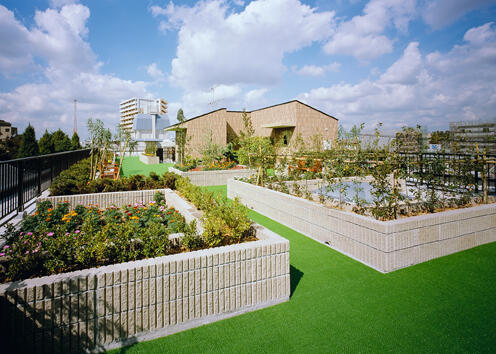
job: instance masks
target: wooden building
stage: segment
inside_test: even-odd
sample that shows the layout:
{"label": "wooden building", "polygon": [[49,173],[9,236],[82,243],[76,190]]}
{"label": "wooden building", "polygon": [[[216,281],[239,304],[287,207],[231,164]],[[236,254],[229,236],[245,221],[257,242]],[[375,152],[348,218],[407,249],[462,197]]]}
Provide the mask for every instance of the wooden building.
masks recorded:
{"label": "wooden building", "polygon": [[[334,117],[301,102],[297,100],[287,102],[247,112],[251,120],[256,136],[263,136],[291,149],[298,134],[305,142],[310,143],[311,138],[317,134],[321,136],[323,145],[328,146],[337,138],[338,120]],[[212,135],[212,142],[221,145],[225,145],[233,141],[244,130],[243,111],[228,111],[225,107],[217,110],[194,117],[183,122],[175,124],[165,129],[169,131],[176,131],[176,135],[185,133],[187,138],[187,153],[195,157],[200,157],[202,147]]]}

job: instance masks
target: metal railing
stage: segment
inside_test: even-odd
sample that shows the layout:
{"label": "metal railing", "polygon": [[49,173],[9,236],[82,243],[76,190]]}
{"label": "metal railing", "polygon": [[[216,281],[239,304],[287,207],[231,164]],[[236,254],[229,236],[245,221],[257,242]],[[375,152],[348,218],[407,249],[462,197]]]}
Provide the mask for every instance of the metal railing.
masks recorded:
{"label": "metal railing", "polygon": [[[451,184],[462,178],[467,178],[471,179],[477,192],[483,192],[483,183],[487,183],[486,187],[489,195],[496,195],[496,155],[486,155],[485,157],[467,154],[445,153],[430,152],[428,153],[400,153],[407,161],[408,175],[406,182],[410,185],[415,184],[417,178],[423,179],[424,175],[430,174],[442,181],[444,186]],[[435,159],[448,166],[442,169],[442,174],[438,174],[432,171],[432,164]],[[467,162],[472,162],[471,168],[460,171],[456,166],[462,166]]]}
{"label": "metal railing", "polygon": [[71,151],[24,158],[5,161],[0,161],[0,221],[13,212],[22,212],[24,207],[25,203],[40,195],[44,191],[48,189],[53,179],[73,164],[89,156],[91,149],[80,149],[82,150]]}

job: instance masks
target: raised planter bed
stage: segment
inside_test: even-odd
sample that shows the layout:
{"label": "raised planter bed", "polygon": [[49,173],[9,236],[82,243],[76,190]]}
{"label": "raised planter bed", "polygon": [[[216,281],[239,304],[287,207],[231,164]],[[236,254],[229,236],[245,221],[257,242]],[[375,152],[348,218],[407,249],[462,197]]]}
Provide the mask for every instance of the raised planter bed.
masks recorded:
{"label": "raised planter bed", "polygon": [[116,206],[118,207],[129,204],[134,204],[140,202],[147,204],[153,200],[153,198],[157,191],[164,194],[169,189],[155,189],[151,190],[126,191],[118,192],[97,193],[87,194],[83,194],[59,196],[53,196],[37,199],[37,203],[47,200],[51,201],[53,205],[66,201],[73,207],[80,204],[85,206],[96,205],[101,208],[106,208],[112,206]]}
{"label": "raised planter bed", "polygon": [[145,164],[159,164],[160,162],[160,160],[158,156],[151,156],[140,154],[139,156],[139,160]]}
{"label": "raised planter bed", "polygon": [[[257,225],[257,241],[106,266],[79,271],[8,283],[0,285],[0,306],[2,335],[13,343],[15,349],[21,352],[61,352],[100,351],[166,335],[286,301],[290,294],[289,255],[289,241],[262,227]],[[186,217],[195,217],[195,211],[172,191],[165,190],[166,200]],[[121,192],[98,194],[108,203],[118,204],[123,201]],[[93,203],[96,197],[80,196],[71,196],[73,203]],[[62,196],[57,198],[68,200],[70,196]],[[156,191],[145,191],[153,196]]]}
{"label": "raised planter bed", "polygon": [[193,185],[201,186],[226,185],[228,180],[235,177],[242,178],[247,178],[255,174],[255,171],[250,169],[241,169],[221,170],[199,171],[192,171],[184,172],[177,169],[173,167],[169,167],[169,172],[172,172],[184,177],[188,177]]}
{"label": "raised planter bed", "polygon": [[227,191],[230,198],[239,197],[242,203],[260,213],[323,243],[381,272],[388,272],[487,243],[496,241],[496,203],[430,214],[408,217],[391,221],[379,221],[372,218],[327,207],[319,203],[235,180],[229,180]]}

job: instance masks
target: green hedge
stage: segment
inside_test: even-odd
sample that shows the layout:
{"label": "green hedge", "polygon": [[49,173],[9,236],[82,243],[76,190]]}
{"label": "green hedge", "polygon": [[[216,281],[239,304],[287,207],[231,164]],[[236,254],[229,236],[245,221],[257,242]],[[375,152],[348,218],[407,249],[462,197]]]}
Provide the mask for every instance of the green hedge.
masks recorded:
{"label": "green hedge", "polygon": [[204,212],[202,219],[204,230],[202,237],[207,246],[212,247],[237,243],[247,240],[254,239],[254,231],[251,220],[248,216],[248,209],[244,206],[236,199],[232,201],[225,197],[214,194],[190,183],[189,179],[178,177],[176,181],[176,188],[181,194],[198,208]]}
{"label": "green hedge", "polygon": [[174,189],[177,175],[173,173],[166,172],[162,175],[158,175],[152,171],[148,178],[143,175],[135,175],[128,177],[122,177],[118,180],[108,179],[98,179],[89,181],[90,169],[90,161],[89,158],[76,163],[66,170],[62,171],[60,175],[53,180],[50,188],[50,192],[52,196],[110,192],[166,188]]}

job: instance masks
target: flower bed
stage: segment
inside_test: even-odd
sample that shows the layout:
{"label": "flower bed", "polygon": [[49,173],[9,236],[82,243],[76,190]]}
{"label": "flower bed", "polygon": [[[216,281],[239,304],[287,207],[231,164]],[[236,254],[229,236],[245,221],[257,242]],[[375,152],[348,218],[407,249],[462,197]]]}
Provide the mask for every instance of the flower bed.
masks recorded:
{"label": "flower bed", "polygon": [[68,201],[52,205],[51,201],[44,201],[38,204],[35,214],[24,218],[19,230],[10,229],[6,235],[7,243],[0,254],[8,259],[4,263],[5,273],[0,274],[0,282],[10,281],[110,264],[160,256],[180,252],[181,246],[170,243],[168,235],[176,233],[192,232],[185,223],[183,218],[174,208],[169,208],[157,198],[157,202],[130,204],[122,208],[112,206],[102,209],[95,205],[84,206],[80,204],[71,209]]}
{"label": "flower bed", "polygon": [[387,221],[381,221],[368,217],[328,207],[319,203],[276,191],[231,179],[228,183],[228,196],[232,198],[237,197],[244,204],[260,213],[317,240],[382,272],[388,272],[483,244],[496,241],[496,204],[490,204]]}
{"label": "flower bed", "polygon": [[[8,283],[0,285],[0,310],[3,315],[1,332],[11,343],[3,343],[4,349],[28,352],[65,352],[100,351],[143,340],[159,337],[204,324],[276,304],[288,300],[290,291],[289,272],[289,241],[257,225],[256,230],[256,241],[111,265]],[[60,219],[70,223],[78,216],[66,209],[59,211]],[[122,215],[133,223],[141,221],[132,218],[146,206],[134,209],[134,204],[128,211],[131,215]],[[179,196],[168,190],[165,197],[176,205],[181,205]],[[106,214],[112,219],[116,211],[112,209]],[[47,207],[46,214],[36,216],[47,218],[49,213]],[[141,227],[139,232],[146,233],[146,227]]]}
{"label": "flower bed", "polygon": [[202,170],[198,171],[192,170],[187,172],[181,171],[174,167],[169,167],[169,171],[181,176],[189,178],[194,185],[201,186],[226,185],[228,180],[235,177],[248,178],[256,172],[243,166],[243,168],[237,168],[226,170]]}

